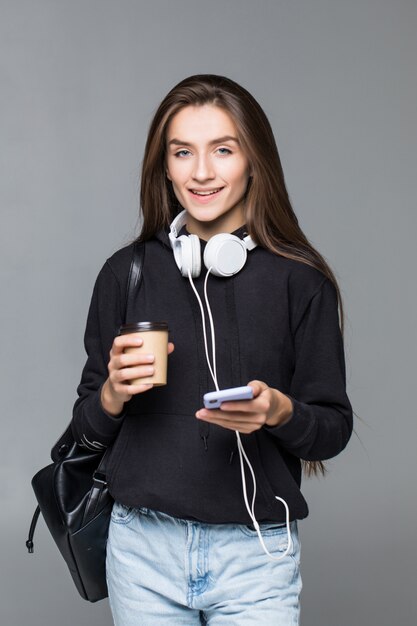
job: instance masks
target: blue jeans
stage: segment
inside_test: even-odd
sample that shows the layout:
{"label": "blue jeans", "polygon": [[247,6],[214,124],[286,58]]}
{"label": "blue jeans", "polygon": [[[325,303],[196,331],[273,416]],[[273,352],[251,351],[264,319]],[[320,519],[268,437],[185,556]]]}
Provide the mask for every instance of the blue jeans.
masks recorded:
{"label": "blue jeans", "polygon": [[[299,541],[296,521],[291,522],[293,551],[280,561],[273,561],[263,552],[256,533],[250,526],[231,524],[208,524],[184,520],[145,508],[131,508],[116,502],[113,507],[109,531],[106,566],[110,604],[115,626],[188,626],[202,624],[213,626],[297,626],[299,622],[299,596],[302,584],[299,569]],[[287,544],[286,526],[274,524],[260,524],[267,549],[276,556],[285,551]]]}

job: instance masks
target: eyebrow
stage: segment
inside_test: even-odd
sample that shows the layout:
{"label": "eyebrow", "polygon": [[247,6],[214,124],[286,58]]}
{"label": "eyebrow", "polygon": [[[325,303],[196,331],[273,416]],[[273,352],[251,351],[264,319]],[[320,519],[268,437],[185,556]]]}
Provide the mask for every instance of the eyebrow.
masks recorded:
{"label": "eyebrow", "polygon": [[[229,135],[225,135],[225,136],[211,140],[208,145],[212,145],[222,143],[229,141],[233,141],[237,143],[239,143],[238,139],[235,137]],[[188,142],[174,138],[168,142],[168,145],[192,146],[192,144]]]}

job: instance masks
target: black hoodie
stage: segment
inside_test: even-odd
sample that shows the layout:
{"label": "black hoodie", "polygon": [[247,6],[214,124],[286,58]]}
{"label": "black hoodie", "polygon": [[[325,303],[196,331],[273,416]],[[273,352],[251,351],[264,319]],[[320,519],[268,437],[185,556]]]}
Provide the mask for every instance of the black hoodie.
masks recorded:
{"label": "black hoodie", "polygon": [[[133,248],[132,244],[117,251],[104,264],[96,280],[88,315],[84,341],[88,356],[77,391],[79,396],[74,405],[72,427],[77,441],[113,447],[109,463],[109,489],[114,498],[125,505],[147,507],[178,517],[212,523],[251,523],[243,501],[239,460],[236,451],[236,436],[233,431],[198,421],[194,413],[203,406],[203,393],[215,389],[206,362],[200,308],[188,280],[182,276],[175,262],[166,231],[147,242],[141,287],[127,313],[126,321],[167,321],[175,350],[168,358],[168,384],[132,397],[119,417],[112,417],[103,410],[100,401],[101,388],[108,375],[109,351],[124,319],[125,292]],[[344,450],[352,431],[352,409],[346,393],[344,350],[339,326],[336,291],[332,283],[319,271],[304,263],[288,259],[258,247],[249,252],[245,267],[232,278],[220,278],[210,275],[208,281],[208,295],[215,326],[217,372],[220,388],[241,386],[256,378],[292,397],[294,408],[291,420],[282,426],[261,429],[249,435],[241,435],[243,445],[254,468],[257,484],[255,511],[258,521],[285,521],[285,508],[274,496],[284,498],[288,505],[291,519],[302,519],[308,514],[307,505],[300,491],[301,460],[325,460]],[[193,281],[201,296],[206,272],[203,265],[201,275]],[[233,233],[243,237],[244,227]],[[206,243],[200,239],[202,251]]]}

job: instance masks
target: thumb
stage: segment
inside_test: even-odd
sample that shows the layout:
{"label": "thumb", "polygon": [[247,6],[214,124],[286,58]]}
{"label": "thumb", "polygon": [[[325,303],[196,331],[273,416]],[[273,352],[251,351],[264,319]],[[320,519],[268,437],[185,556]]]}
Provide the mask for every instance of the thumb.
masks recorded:
{"label": "thumb", "polygon": [[264,390],[268,388],[267,384],[261,381],[257,380],[253,380],[246,384],[249,386],[253,389],[253,392],[254,398],[261,394]]}

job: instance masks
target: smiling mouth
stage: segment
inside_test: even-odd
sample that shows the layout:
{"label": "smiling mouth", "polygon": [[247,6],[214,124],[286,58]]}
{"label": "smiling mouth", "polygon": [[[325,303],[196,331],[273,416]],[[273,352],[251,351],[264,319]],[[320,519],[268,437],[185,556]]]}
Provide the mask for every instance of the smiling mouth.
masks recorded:
{"label": "smiling mouth", "polygon": [[211,190],[198,190],[190,189],[189,191],[195,195],[202,196],[209,196],[214,194],[220,191],[220,190],[224,188],[222,187]]}

